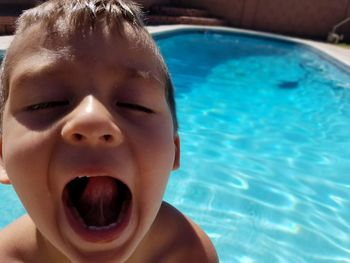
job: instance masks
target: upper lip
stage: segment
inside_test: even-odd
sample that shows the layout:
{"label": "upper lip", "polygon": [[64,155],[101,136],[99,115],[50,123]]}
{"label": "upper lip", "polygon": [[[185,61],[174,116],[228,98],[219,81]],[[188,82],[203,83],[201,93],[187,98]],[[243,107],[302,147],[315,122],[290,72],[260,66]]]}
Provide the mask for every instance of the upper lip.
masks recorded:
{"label": "upper lip", "polygon": [[74,148],[65,154],[62,153],[58,156],[52,171],[54,174],[55,185],[59,184],[62,192],[69,182],[80,176],[94,177],[101,176],[108,176],[116,179],[124,183],[131,191],[133,176],[129,173],[133,173],[133,169],[131,169],[129,161],[123,161],[125,160],[123,152],[117,151],[118,152],[113,151],[113,152],[106,150],[104,152],[98,151],[93,151],[88,148],[86,149],[78,149]]}

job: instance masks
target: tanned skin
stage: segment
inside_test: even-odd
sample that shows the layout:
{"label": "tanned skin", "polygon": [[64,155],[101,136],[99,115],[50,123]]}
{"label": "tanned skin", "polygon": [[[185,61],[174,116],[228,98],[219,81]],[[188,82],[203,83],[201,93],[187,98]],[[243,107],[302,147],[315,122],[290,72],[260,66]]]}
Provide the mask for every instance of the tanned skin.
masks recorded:
{"label": "tanned skin", "polygon": [[[66,37],[68,30],[61,26],[62,33],[48,35],[42,24],[36,22],[15,38],[7,55],[9,67],[9,90],[2,116],[2,131],[0,139],[1,156],[0,182],[13,185],[28,213],[0,231],[0,262],[53,263],[88,263],[92,262],[117,263],[125,262],[132,263],[173,263],[188,262],[213,263],[218,262],[216,251],[208,237],[201,228],[178,210],[162,200],[170,172],[180,166],[180,138],[174,126],[173,116],[166,97],[166,80],[159,56],[150,42],[140,41],[135,30],[126,24],[123,29],[123,34],[116,30],[106,30],[105,23],[98,23],[91,32]],[[128,194],[117,223],[106,223],[106,226],[84,225],[71,208],[67,187],[69,183],[85,176],[92,185],[83,198],[85,203],[101,201],[108,205],[114,194],[119,199],[122,186]],[[105,223],[104,213],[100,212],[98,219]],[[113,185],[118,181],[118,189]]]}

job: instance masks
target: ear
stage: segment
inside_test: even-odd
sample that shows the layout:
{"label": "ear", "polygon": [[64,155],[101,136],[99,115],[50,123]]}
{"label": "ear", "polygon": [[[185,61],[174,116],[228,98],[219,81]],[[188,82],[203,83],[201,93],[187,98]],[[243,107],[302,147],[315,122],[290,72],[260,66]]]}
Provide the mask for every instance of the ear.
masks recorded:
{"label": "ear", "polygon": [[179,168],[180,164],[180,139],[177,133],[174,138],[175,152],[175,157],[173,166],[173,170],[175,170]]}
{"label": "ear", "polygon": [[2,143],[2,136],[0,133],[0,183],[5,184],[10,184],[10,181],[7,175],[6,171],[4,167],[3,160]]}

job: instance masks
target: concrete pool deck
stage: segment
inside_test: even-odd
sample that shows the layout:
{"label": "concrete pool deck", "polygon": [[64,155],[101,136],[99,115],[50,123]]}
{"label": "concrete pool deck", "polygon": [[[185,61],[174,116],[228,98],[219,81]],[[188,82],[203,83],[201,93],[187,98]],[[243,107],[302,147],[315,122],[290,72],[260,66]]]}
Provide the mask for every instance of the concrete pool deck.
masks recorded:
{"label": "concrete pool deck", "polygon": [[[305,44],[323,52],[328,55],[334,58],[335,60],[344,64],[350,68],[350,49],[342,48],[331,44],[315,41],[302,39],[300,38],[288,37],[280,35],[249,30],[245,30],[227,27],[200,26],[184,25],[167,25],[165,26],[147,26],[150,33],[156,34],[167,31],[187,30],[194,29],[217,30],[229,32],[243,33],[249,35],[259,35],[259,36],[292,41],[299,43]],[[10,44],[14,36],[0,36],[0,50],[5,50]]]}

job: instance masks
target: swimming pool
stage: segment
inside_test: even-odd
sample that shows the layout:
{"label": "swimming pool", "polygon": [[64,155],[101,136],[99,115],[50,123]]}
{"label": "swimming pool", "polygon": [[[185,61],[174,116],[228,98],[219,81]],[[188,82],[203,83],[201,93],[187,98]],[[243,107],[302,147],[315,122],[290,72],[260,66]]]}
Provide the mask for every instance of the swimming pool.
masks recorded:
{"label": "swimming pool", "polygon": [[257,37],[207,32],[192,32],[161,36],[157,40],[171,71],[176,89],[182,147],[182,168],[171,177],[169,187],[165,198],[197,221],[210,235],[218,251],[221,262],[262,262],[266,263],[283,262],[293,263],[334,262],[350,262],[350,179],[348,175],[350,168],[350,73],[339,69],[309,48],[303,45]]}
{"label": "swimming pool", "polygon": [[[243,263],[260,262],[264,263],[285,262],[291,263],[338,262],[350,262],[350,179],[348,175],[350,168],[350,121],[350,73],[340,69],[302,45],[258,37],[251,37],[240,34],[227,34],[208,32],[189,31],[184,33],[157,36],[157,41],[169,67],[175,86],[180,128],[182,154],[181,169],[171,176],[165,199],[193,218],[207,231],[217,248],[221,263],[239,262]],[[0,228],[24,212],[12,189],[5,186],[0,186]]]}

